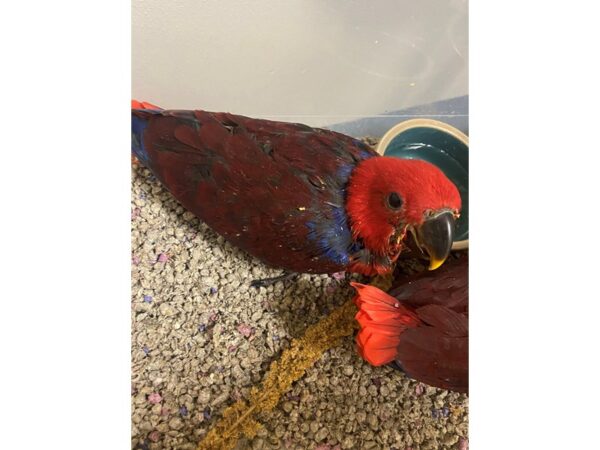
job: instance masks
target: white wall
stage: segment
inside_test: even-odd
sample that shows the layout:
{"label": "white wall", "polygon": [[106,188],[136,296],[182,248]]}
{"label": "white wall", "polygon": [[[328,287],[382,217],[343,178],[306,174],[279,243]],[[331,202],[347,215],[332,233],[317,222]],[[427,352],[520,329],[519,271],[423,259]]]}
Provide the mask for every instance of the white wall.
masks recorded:
{"label": "white wall", "polygon": [[153,102],[163,107],[180,109],[197,108],[215,111],[228,111],[246,115],[324,125],[468,94],[468,71],[467,4],[466,0],[201,0],[132,0],[133,35],[132,40],[132,98]]}

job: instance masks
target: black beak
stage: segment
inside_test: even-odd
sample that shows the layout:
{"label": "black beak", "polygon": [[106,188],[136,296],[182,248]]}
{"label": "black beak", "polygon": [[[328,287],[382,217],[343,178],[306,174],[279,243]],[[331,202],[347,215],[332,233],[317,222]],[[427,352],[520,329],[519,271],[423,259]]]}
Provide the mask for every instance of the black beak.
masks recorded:
{"label": "black beak", "polygon": [[444,211],[429,218],[416,230],[418,245],[427,252],[430,258],[429,270],[434,270],[441,266],[447,258],[450,253],[454,237],[455,225],[455,220],[453,214],[448,211]]}

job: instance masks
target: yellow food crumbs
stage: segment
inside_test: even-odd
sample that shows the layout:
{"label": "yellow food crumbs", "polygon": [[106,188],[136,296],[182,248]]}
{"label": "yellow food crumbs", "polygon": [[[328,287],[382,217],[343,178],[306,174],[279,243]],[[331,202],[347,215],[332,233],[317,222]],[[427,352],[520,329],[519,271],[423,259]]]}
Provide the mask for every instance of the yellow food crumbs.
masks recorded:
{"label": "yellow food crumbs", "polygon": [[251,391],[249,401],[239,400],[224,411],[223,416],[213,427],[198,446],[198,450],[228,450],[234,448],[242,434],[250,438],[254,437],[262,425],[257,422],[253,417],[271,411],[277,404],[281,396],[290,389],[292,383],[302,377],[307,369],[313,366],[325,351],[339,344],[342,338],[352,335],[354,330],[358,326],[354,319],[357,310],[352,300],[349,300],[329,315],[307,329],[303,337],[293,340],[290,347],[283,352],[279,360],[272,363],[263,381],[260,389],[255,387]]}

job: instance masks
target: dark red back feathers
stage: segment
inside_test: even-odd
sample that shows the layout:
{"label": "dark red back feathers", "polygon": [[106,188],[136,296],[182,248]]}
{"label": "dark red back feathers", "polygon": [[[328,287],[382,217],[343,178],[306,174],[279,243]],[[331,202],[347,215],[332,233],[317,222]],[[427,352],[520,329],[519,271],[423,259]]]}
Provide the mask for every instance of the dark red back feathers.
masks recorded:
{"label": "dark red back feathers", "polygon": [[186,208],[235,245],[273,266],[297,272],[328,273],[347,269],[352,262],[352,254],[361,250],[361,245],[352,238],[345,210],[345,191],[348,178],[356,164],[377,154],[364,143],[338,133],[297,124],[254,119],[227,113],[214,113],[203,111],[173,111],[149,109],[153,105],[136,104],[140,109],[132,109],[132,148],[138,157]]}

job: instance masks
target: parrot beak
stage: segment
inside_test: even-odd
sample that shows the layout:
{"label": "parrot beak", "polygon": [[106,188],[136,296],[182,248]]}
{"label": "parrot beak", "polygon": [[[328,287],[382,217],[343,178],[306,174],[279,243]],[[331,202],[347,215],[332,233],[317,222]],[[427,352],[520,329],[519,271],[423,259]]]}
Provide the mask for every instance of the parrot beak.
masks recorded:
{"label": "parrot beak", "polygon": [[429,256],[430,262],[428,269],[434,270],[441,266],[450,254],[454,236],[455,226],[455,220],[453,214],[449,211],[443,211],[434,215],[427,219],[416,229],[415,236],[417,243],[421,250],[425,250]]}

